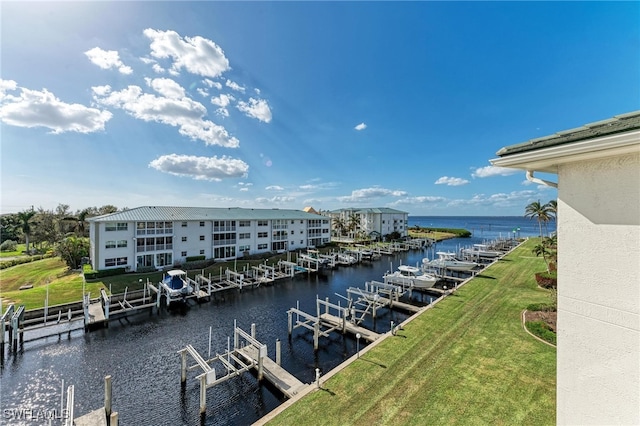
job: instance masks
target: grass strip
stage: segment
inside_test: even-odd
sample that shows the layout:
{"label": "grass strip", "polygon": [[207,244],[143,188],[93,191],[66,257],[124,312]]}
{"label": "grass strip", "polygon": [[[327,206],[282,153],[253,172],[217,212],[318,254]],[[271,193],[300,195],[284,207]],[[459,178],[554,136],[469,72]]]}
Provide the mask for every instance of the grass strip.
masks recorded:
{"label": "grass strip", "polygon": [[555,423],[555,381],[556,349],[536,341],[521,328],[520,312],[530,303],[542,303],[548,300],[548,291],[538,288],[533,274],[545,267],[542,259],[530,257],[534,241],[528,241],[447,298],[413,320],[396,336],[389,337],[322,385],[324,391],[313,392],[288,408],[267,424],[274,425],[304,424],[311,418],[316,425],[372,425],[479,424],[529,424],[542,425]]}

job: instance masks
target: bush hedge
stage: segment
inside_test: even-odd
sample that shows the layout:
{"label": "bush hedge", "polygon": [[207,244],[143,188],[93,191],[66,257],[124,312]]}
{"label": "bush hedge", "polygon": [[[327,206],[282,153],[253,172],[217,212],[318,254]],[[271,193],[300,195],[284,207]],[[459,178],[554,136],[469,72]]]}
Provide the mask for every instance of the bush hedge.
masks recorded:
{"label": "bush hedge", "polygon": [[28,263],[46,258],[53,257],[53,255],[49,253],[45,254],[21,257],[13,259],[8,260],[0,261],[0,269],[5,269],[14,266],[22,264]]}
{"label": "bush hedge", "polygon": [[556,333],[552,331],[546,323],[542,321],[529,321],[525,323],[528,330],[535,335],[540,338],[552,344],[556,345]]}

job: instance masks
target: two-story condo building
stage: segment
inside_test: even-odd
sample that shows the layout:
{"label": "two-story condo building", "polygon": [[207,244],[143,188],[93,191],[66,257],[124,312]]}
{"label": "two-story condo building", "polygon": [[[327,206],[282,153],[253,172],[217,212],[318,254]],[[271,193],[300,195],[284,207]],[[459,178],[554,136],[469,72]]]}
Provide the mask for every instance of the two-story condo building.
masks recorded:
{"label": "two-story condo building", "polygon": [[[351,238],[355,238],[359,235],[374,238],[379,238],[395,232],[399,233],[401,237],[407,236],[408,228],[408,213],[390,208],[346,208],[327,212],[323,212],[335,221],[334,225],[340,223],[347,229],[351,229],[346,234]],[[342,235],[342,230],[334,229],[334,238],[339,239]],[[356,226],[351,226],[351,222],[355,222]]]}
{"label": "two-story condo building", "polygon": [[323,245],[330,242],[331,219],[326,217],[297,210],[146,206],[88,219],[90,226],[90,255],[92,267],[96,270],[125,267],[132,271],[148,267],[162,268],[185,262],[189,258],[202,256],[206,259],[230,260],[247,255],[271,252],[290,251]]}

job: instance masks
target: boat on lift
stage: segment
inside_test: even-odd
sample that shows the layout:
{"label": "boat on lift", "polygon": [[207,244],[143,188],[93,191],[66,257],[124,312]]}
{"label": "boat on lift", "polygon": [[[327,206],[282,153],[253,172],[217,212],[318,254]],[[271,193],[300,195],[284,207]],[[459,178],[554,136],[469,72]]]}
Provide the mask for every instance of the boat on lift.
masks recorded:
{"label": "boat on lift", "polygon": [[194,292],[194,287],[190,284],[185,271],[176,269],[177,270],[169,270],[165,275],[160,284],[160,286],[166,295],[167,297],[167,304],[177,301],[184,301],[186,297]]}
{"label": "boat on lift", "polygon": [[469,272],[478,266],[478,263],[471,261],[459,260],[453,252],[437,252],[438,258],[433,259],[425,258],[422,260],[423,268],[428,269],[432,268],[435,269],[445,269],[458,272]]}
{"label": "boat on lift", "polygon": [[404,287],[410,287],[418,289],[427,289],[432,287],[437,283],[438,279],[435,275],[422,271],[422,269],[416,266],[404,265],[400,265],[395,272],[384,274],[384,282],[390,284],[402,285]]}
{"label": "boat on lift", "polygon": [[494,250],[490,250],[488,245],[484,244],[475,244],[470,248],[462,249],[463,256],[470,258],[496,258],[502,256],[504,252]]}

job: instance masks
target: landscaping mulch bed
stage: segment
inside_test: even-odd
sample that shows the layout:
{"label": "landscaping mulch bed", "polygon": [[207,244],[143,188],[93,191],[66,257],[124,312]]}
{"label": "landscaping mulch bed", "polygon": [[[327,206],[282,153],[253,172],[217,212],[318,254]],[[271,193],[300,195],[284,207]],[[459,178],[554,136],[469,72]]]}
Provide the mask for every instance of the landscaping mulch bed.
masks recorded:
{"label": "landscaping mulch bed", "polygon": [[542,321],[546,323],[550,327],[553,332],[556,332],[557,312],[543,311],[527,311],[525,315],[525,322],[529,322]]}

